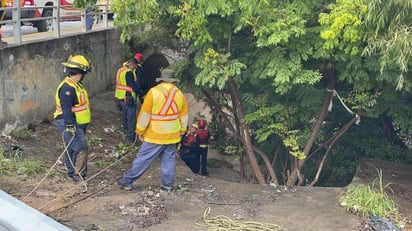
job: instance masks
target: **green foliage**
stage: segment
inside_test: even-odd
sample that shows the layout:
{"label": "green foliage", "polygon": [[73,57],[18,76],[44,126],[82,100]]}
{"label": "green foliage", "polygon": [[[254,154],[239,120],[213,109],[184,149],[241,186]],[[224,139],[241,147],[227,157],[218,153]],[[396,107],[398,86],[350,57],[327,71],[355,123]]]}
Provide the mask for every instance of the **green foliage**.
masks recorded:
{"label": "green foliage", "polygon": [[346,208],[346,210],[365,218],[371,215],[375,215],[387,218],[395,222],[399,227],[404,228],[406,224],[406,220],[400,212],[396,205],[386,192],[388,190],[392,191],[389,186],[389,184],[383,185],[382,172],[381,170],[377,170],[378,172],[378,176],[372,183],[368,185],[350,186],[346,192],[339,197],[339,201],[342,206]]}
{"label": "green foliage", "polygon": [[412,9],[412,4],[408,1],[389,0],[384,2],[379,0],[368,1],[368,10],[365,16],[365,24],[370,32],[371,35],[365,38],[367,45],[363,53],[368,56],[372,56],[379,55],[381,67],[380,69],[382,74],[387,69],[392,69],[394,66],[398,68],[398,74],[397,79],[392,79],[397,81],[397,90],[403,89],[405,82],[410,82],[409,78],[405,78],[410,69],[410,62],[412,54],[412,40],[410,34],[410,23],[411,19],[410,12]]}
{"label": "green foliage", "polygon": [[12,168],[11,167],[11,163],[10,165],[11,160],[4,157],[4,151],[3,146],[0,146],[0,175],[8,175],[10,172]]}
{"label": "green foliage", "polygon": [[324,27],[320,35],[325,41],[324,46],[323,44],[324,49],[334,51],[332,50],[338,49],[348,55],[355,55],[359,54],[362,47],[357,46],[364,36],[364,28],[361,19],[362,15],[366,13],[367,7],[362,0],[337,0],[335,4],[330,4],[329,7],[331,11],[328,13],[321,13],[319,16],[319,23]]}
{"label": "green foliage", "polygon": [[161,16],[165,12],[165,8],[160,5],[156,0],[146,0],[142,1],[124,0],[114,0],[111,9],[116,13],[116,17],[114,21],[115,27],[122,29],[122,33],[120,39],[121,42],[127,41],[131,39],[138,28],[146,25],[155,24],[156,22]]}
{"label": "green foliage", "polygon": [[32,131],[26,128],[18,128],[20,129],[16,129],[11,132],[10,135],[16,138],[26,140],[32,137]]}
{"label": "green foliage", "polygon": [[[297,130],[289,130],[289,128],[285,126],[285,121],[272,123],[270,125],[257,129],[255,133],[256,135],[257,142],[261,143],[266,141],[270,136],[275,135],[282,138],[284,147],[288,149],[290,155],[299,159],[302,160],[306,158],[306,155],[301,151],[301,147],[298,140],[302,137],[298,137],[299,131]],[[248,114],[245,118],[245,123],[250,123],[264,119],[268,117],[272,117],[272,113],[279,111],[283,111],[279,104],[271,108],[263,108],[253,113]]]}
{"label": "green foliage", "polygon": [[[317,1],[273,1],[241,0],[229,1],[219,0],[212,2],[203,0],[167,1],[146,0],[142,1],[115,0],[114,7],[116,14],[115,25],[122,30],[122,41],[135,40],[159,50],[166,47],[185,52],[185,59],[176,66],[187,87],[195,92],[201,88],[213,93],[214,99],[228,114],[229,119],[234,120],[232,95],[228,93],[227,80],[233,78],[238,88],[242,106],[246,115],[243,121],[233,121],[247,123],[256,145],[263,146],[271,159],[275,149],[281,149],[279,167],[284,170],[292,157],[304,158],[302,150],[308,138],[325,96],[326,82],[331,77],[337,82],[334,86],[350,109],[366,112],[359,127],[353,126],[337,143],[325,168],[326,174],[318,181],[330,186],[333,182],[346,182],[350,180],[358,158],[364,156],[402,160],[407,159],[397,147],[386,140],[382,127],[374,120],[384,113],[390,117],[403,137],[410,137],[412,129],[409,120],[412,109],[408,95],[394,91],[398,75],[396,65],[406,68],[408,64],[411,39],[407,37],[407,29],[402,36],[400,30],[408,21],[409,6],[397,7],[405,3],[394,0],[386,2],[375,0],[368,2],[359,0]],[[335,133],[352,117],[340,106],[339,113],[335,113],[338,101],[333,99],[334,111],[330,113],[316,138],[315,145],[321,144]],[[222,137],[218,145],[219,151],[231,153],[243,151]],[[405,71],[398,80],[406,91],[412,90],[412,84]],[[321,155],[315,155],[306,169],[306,176],[314,174],[310,169],[316,169]],[[374,125],[364,123],[372,119]],[[373,19],[380,19],[373,25]],[[383,65],[386,71],[379,71]],[[216,135],[224,136],[224,131]],[[382,17],[379,10],[384,10]]]}
{"label": "green foliage", "polygon": [[320,81],[321,77],[320,73],[318,71],[308,70],[304,70],[302,64],[301,65],[302,60],[297,57],[283,57],[285,58],[274,59],[269,61],[268,66],[264,69],[262,74],[260,77],[264,79],[269,78],[273,80],[272,85],[276,88],[274,89],[277,93],[284,94],[292,90],[294,86],[299,85],[303,85],[307,84],[309,85],[317,83]]}
{"label": "green foliage", "polygon": [[[351,183],[360,159],[365,158],[385,160],[405,164],[412,164],[412,150],[408,148],[402,147],[399,143],[388,139],[386,131],[382,125],[382,118],[362,118],[359,125],[353,125],[338,141],[334,146],[322,170],[319,181],[317,183],[318,186],[336,187],[343,187]],[[337,129],[343,126],[343,121],[349,121],[352,117],[346,110],[334,102],[332,111],[322,127],[320,135],[317,140],[317,147],[325,142]],[[302,172],[306,179],[310,182],[315,175],[321,160],[325,151],[322,149],[315,153],[309,153],[309,157],[305,162]]]}
{"label": "green foliage", "polygon": [[358,89],[360,90],[354,90],[349,93],[348,97],[341,97],[342,101],[346,106],[351,105],[350,110],[354,111],[356,110],[365,111],[363,112],[369,111],[377,104],[377,100],[381,94],[381,92],[373,92],[373,93],[369,91],[364,89],[362,90]]}
{"label": "green foliage", "polygon": [[96,166],[99,167],[103,168],[107,167],[113,163],[113,161],[102,160],[98,160],[96,161],[95,162]]}
{"label": "green foliage", "polygon": [[96,2],[99,2],[95,0],[74,0],[73,3],[73,7],[78,8],[87,9],[85,8],[92,7],[92,8],[96,7]]}
{"label": "green foliage", "polygon": [[40,164],[38,161],[28,160],[21,160],[20,157],[19,153],[15,153],[14,155],[7,159],[4,155],[4,150],[2,146],[0,146],[0,175],[8,175],[15,174],[19,176],[23,180],[31,176],[36,174],[40,174],[45,172],[45,170]]}
{"label": "green foliage", "polygon": [[194,82],[198,85],[211,87],[217,87],[220,91],[224,88],[229,77],[233,77],[237,76],[241,73],[241,69],[244,69],[246,66],[235,59],[230,59],[230,54],[220,54],[213,49],[209,48],[205,53],[202,59],[195,59],[196,66],[201,69],[196,78]]}
{"label": "green foliage", "polygon": [[250,4],[254,6],[251,9],[250,18],[247,18],[247,22],[253,27],[254,36],[258,39],[256,43],[258,47],[276,46],[280,44],[287,44],[291,37],[298,37],[306,33],[305,26],[305,20],[301,14],[306,12],[297,4],[279,1],[276,2],[272,1],[261,1],[254,4]]}
{"label": "green foliage", "polygon": [[233,145],[228,144],[228,145],[225,146],[224,149],[223,153],[229,155],[239,155],[241,152],[241,148],[237,147],[239,146]]}
{"label": "green foliage", "polygon": [[221,134],[214,133],[215,139],[213,146],[219,153],[226,155],[232,155],[234,156],[239,155],[242,153],[243,149],[237,145],[236,146],[236,142],[227,136],[225,135],[222,136]]}
{"label": "green foliage", "polygon": [[87,137],[87,142],[89,147],[93,145],[102,144],[103,140],[103,138],[96,136],[98,135],[92,134]]}
{"label": "green foliage", "polygon": [[46,171],[41,165],[39,161],[33,160],[24,160],[24,161],[17,163],[16,162],[15,171],[22,179],[26,179],[33,175],[37,174],[41,174],[46,172]]}
{"label": "green foliage", "polygon": [[[200,14],[199,10],[193,7],[188,3],[186,2],[179,6],[173,6],[169,8],[169,12],[170,12],[180,18],[180,20],[177,24],[178,28],[175,33],[182,38],[189,40],[193,40],[196,44],[200,43],[200,44],[212,41],[212,38],[204,26],[209,22]],[[208,5],[214,5],[213,3]]]}
{"label": "green foliage", "polygon": [[117,146],[112,150],[112,156],[117,158],[119,159],[123,157],[124,155],[137,149],[137,147],[136,146],[132,146],[122,142],[119,142]]}
{"label": "green foliage", "polygon": [[289,149],[289,151],[290,155],[300,160],[304,160],[306,157],[306,155],[299,146],[298,141],[298,137],[296,137],[295,132],[296,131],[290,131],[288,136],[282,140],[285,147]]}

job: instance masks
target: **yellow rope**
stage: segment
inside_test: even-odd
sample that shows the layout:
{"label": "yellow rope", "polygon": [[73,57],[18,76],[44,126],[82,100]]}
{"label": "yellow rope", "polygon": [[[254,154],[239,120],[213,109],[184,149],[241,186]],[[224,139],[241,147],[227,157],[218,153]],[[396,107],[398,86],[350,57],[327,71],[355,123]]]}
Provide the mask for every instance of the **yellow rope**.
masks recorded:
{"label": "yellow rope", "polygon": [[[54,164],[48,170],[45,175],[35,186],[22,200],[24,203],[26,200],[40,185],[49,175],[58,163],[59,159],[63,158],[62,157],[65,153],[72,142],[74,138],[74,136],[73,136],[68,143],[68,145],[66,146],[63,141],[64,146],[64,150],[63,151]],[[62,136],[63,138],[63,133]]]}
{"label": "yellow rope", "polygon": [[[68,195],[79,188],[80,186],[84,186],[86,190],[82,193],[87,192],[87,182],[91,180],[116,164],[124,159],[126,155],[125,155],[120,158],[114,162],[97,173],[90,177],[86,180],[79,174],[77,170],[76,171],[79,175],[81,179],[82,183],[80,185],[76,185],[62,194],[44,204],[42,207],[38,208],[39,211],[48,206],[52,203],[56,201],[56,200]],[[47,177],[55,167],[59,161],[65,153],[72,142],[74,138],[74,135],[70,140],[67,145],[63,142],[64,150],[53,165],[54,166],[50,167],[46,174],[36,185],[23,199],[24,202],[40,185]],[[70,157],[69,158],[70,161],[74,167],[74,165]],[[63,133],[62,135],[62,140],[63,138]],[[131,150],[134,151],[136,150]]]}
{"label": "yellow rope", "polygon": [[[128,152],[120,158],[95,174],[85,180],[85,184],[86,183],[93,179],[108,169],[119,163],[119,162],[124,160],[127,154],[131,153],[132,152]],[[44,208],[58,199],[63,198],[63,197],[68,195],[76,189],[77,189],[81,186],[79,185],[73,185],[75,186],[66,191],[62,194],[44,204],[44,205],[37,210],[41,211]],[[52,211],[56,211],[58,209],[56,209]],[[61,206],[64,207],[66,206]],[[133,151],[135,151],[134,149]]]}
{"label": "yellow rope", "polygon": [[239,221],[233,220],[225,216],[221,215],[209,218],[211,207],[207,207],[203,215],[203,221],[206,225],[208,227],[207,231],[287,231],[287,229],[275,224],[249,221]]}

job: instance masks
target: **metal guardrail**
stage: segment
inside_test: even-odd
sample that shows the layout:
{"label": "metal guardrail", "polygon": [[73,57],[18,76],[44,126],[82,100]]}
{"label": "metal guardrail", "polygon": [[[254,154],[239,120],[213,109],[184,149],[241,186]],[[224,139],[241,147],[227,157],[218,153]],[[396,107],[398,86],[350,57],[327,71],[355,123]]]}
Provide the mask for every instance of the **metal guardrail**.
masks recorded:
{"label": "metal guardrail", "polygon": [[[47,33],[47,38],[58,38],[62,37],[62,30],[60,26],[60,22],[68,20],[66,19],[69,18],[79,17],[81,22],[81,26],[78,32],[83,33],[88,31],[86,25],[87,21],[86,20],[87,17],[93,17],[96,24],[93,25],[94,29],[98,23],[99,30],[104,29],[108,29],[113,28],[113,23],[108,19],[109,12],[108,10],[110,5],[107,1],[106,4],[99,4],[97,3],[95,8],[99,11],[94,11],[86,15],[85,11],[81,10],[79,14],[72,14],[69,16],[60,16],[60,9],[63,7],[71,7],[73,6],[61,5],[59,0],[53,0],[53,6],[43,6],[25,7],[21,7],[20,0],[13,0],[13,7],[1,8],[0,6],[0,10],[5,10],[9,11],[12,10],[12,17],[10,20],[6,20],[0,21],[0,25],[13,25],[13,44],[22,45],[24,42],[22,34],[21,25],[25,24],[29,24],[38,21],[49,20],[51,27],[47,32],[37,32],[40,33]],[[47,17],[21,18],[21,12],[28,10],[36,10],[39,9],[53,9],[53,16]]]}

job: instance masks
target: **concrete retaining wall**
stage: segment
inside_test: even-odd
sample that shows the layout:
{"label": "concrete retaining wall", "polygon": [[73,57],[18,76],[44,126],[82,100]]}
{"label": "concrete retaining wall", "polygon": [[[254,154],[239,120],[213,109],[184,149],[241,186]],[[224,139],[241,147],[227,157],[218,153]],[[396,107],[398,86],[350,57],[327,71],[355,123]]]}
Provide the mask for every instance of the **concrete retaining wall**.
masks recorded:
{"label": "concrete retaining wall", "polygon": [[66,61],[68,56],[72,54],[84,54],[91,62],[92,68],[92,72],[86,75],[84,82],[87,89],[91,97],[95,94],[114,84],[116,72],[119,66],[124,60],[125,52],[124,45],[119,42],[120,32],[114,29],[101,31],[68,37],[10,47],[0,50],[0,130],[2,134],[7,134],[17,127],[38,123],[46,119],[51,120],[55,107],[55,101],[54,97],[57,86],[65,76],[63,72],[62,62]]}

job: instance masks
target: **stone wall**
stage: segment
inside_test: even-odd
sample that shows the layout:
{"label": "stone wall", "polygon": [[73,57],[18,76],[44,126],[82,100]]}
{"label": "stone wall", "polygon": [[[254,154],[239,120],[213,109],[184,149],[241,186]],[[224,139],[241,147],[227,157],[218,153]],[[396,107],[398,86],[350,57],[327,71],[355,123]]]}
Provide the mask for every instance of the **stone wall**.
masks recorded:
{"label": "stone wall", "polygon": [[47,119],[50,120],[55,109],[55,92],[58,85],[64,77],[62,62],[66,61],[68,56],[72,54],[83,54],[90,60],[92,67],[92,72],[86,75],[84,82],[87,89],[91,97],[95,94],[113,85],[115,81],[115,74],[120,64],[124,61],[125,51],[124,45],[119,42],[120,32],[114,29],[83,34],[57,39],[52,39],[45,41],[26,44],[20,46],[8,47],[0,51],[0,130],[2,134],[7,134],[17,127],[35,124]]}

